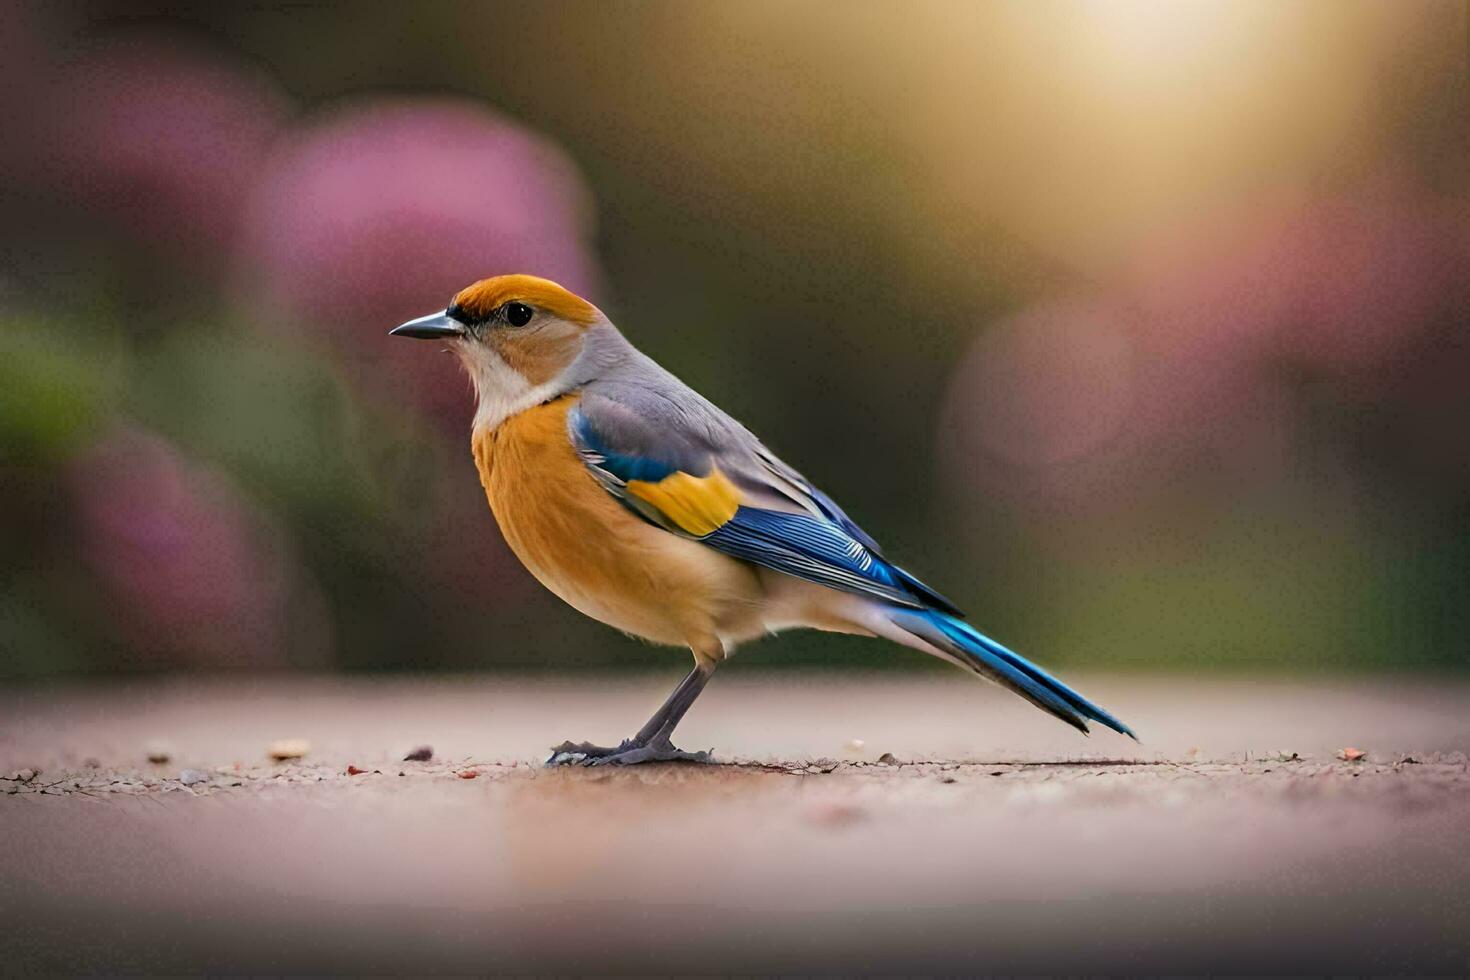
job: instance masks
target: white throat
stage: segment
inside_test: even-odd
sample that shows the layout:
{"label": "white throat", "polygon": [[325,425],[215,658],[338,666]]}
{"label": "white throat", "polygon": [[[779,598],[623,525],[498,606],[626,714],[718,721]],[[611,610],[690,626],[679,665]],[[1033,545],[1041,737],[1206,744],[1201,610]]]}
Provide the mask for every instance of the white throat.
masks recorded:
{"label": "white throat", "polygon": [[562,374],[540,385],[531,385],[524,376],[512,368],[497,354],[486,345],[461,343],[458,352],[476,390],[478,404],[472,426],[472,432],[493,431],[509,418],[554,398],[568,389]]}

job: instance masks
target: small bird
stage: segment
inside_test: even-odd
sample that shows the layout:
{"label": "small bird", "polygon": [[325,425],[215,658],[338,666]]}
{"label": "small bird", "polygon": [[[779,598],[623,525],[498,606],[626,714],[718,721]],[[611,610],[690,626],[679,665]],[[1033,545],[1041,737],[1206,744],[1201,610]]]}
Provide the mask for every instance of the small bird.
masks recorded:
{"label": "small bird", "polygon": [[616,747],[569,741],[553,748],[549,764],[625,765],[653,761],[709,761],[709,753],[680,751],[670,737],[717,667],[744,641],[798,627],[883,638],[946,660],[1006,687],[1085,734],[1089,719],[1136,739],[1129,727],[1037,666],[969,626],[953,603],[884,556],[879,546],[836,503],[764,446],[751,432],[633,346],[597,307],[552,281],[529,275],[504,275],[478,281],[458,292],[444,310],[401,324],[390,335],[445,342],[465,367],[478,397],[471,433],[472,454],[491,509],[511,549],[542,584],[577,610],[617,629],[657,644],[688,647],[695,666],[642,728]]}

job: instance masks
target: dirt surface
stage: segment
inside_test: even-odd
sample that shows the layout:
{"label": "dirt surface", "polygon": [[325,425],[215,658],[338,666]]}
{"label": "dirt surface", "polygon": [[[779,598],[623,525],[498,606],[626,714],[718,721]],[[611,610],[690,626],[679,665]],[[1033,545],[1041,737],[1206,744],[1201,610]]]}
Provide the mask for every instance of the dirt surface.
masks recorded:
{"label": "dirt surface", "polygon": [[[1082,676],[1078,684],[1140,730],[1143,745],[1102,731],[1087,740],[1001,692],[948,674],[844,680],[797,674],[742,678],[733,670],[715,682],[679,732],[685,748],[713,748],[726,765],[544,770],[545,747],[569,737],[613,742],[639,725],[677,677],[626,679],[246,680],[0,692],[0,922],[0,967],[17,971],[826,971],[1212,971],[1465,972],[1470,966],[1470,683],[1379,679],[1325,684]],[[267,748],[285,738],[310,742],[304,759],[271,762]],[[430,762],[400,761],[423,744],[435,748]]]}

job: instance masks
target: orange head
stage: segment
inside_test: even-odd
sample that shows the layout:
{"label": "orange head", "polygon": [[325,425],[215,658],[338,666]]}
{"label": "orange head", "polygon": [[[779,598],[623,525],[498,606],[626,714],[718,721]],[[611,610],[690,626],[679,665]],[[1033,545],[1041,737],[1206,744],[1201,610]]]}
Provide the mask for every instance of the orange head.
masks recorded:
{"label": "orange head", "polygon": [[397,336],[444,341],[459,355],[477,389],[481,408],[476,424],[497,423],[517,411],[522,403],[553,388],[582,351],[588,329],[607,321],[595,306],[556,283],[536,276],[517,274],[483,279],[459,291],[444,310],[403,324],[389,332]]}

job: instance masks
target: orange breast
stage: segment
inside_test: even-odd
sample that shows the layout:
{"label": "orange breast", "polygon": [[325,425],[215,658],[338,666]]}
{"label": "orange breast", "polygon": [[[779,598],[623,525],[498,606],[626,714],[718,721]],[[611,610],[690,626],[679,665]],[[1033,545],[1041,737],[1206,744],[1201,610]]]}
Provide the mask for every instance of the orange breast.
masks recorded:
{"label": "orange breast", "polygon": [[473,453],[491,508],[510,547],[539,581],[575,608],[614,627],[655,642],[680,645],[702,642],[725,631],[722,625],[756,603],[760,591],[754,570],[698,543],[664,531],[636,517],[593,479],[571,445],[565,418],[579,396],[571,394],[517,415],[491,432],[477,431],[472,440]]}

